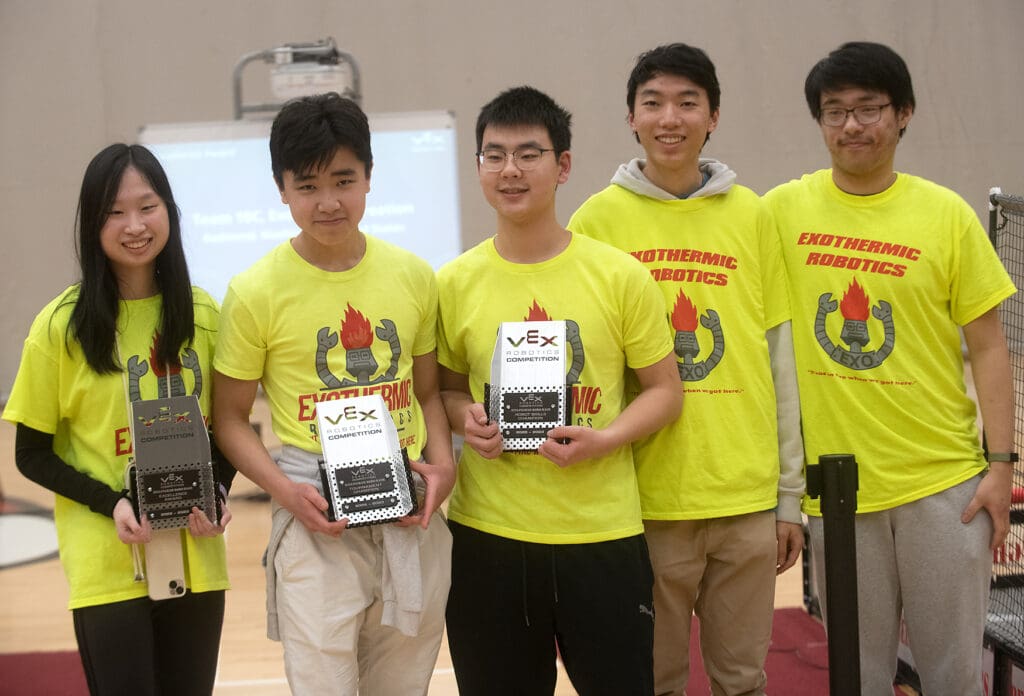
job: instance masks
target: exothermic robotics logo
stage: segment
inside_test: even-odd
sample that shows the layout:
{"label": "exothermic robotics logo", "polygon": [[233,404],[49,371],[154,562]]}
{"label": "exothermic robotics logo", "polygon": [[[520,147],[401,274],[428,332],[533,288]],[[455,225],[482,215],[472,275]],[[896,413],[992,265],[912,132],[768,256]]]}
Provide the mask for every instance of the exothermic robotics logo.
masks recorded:
{"label": "exothermic robotics logo", "polygon": [[[572,410],[575,416],[574,425],[593,427],[593,417],[601,412],[603,401],[601,386],[584,384],[581,379],[586,360],[585,349],[579,324],[574,320],[565,318],[566,328],[566,349],[571,358],[566,377],[566,384],[572,387]],[[534,299],[522,321],[550,321],[553,317]],[[541,341],[547,340],[537,337]]]}
{"label": "exothermic robotics logo", "polygon": [[[820,295],[814,326],[817,341],[829,357],[838,364],[857,370],[868,370],[881,365],[894,349],[896,333],[891,303],[881,299],[871,308],[869,296],[854,277],[844,294],[841,302],[837,302],[829,291]],[[828,315],[835,312],[838,307],[844,320],[839,338],[848,348],[843,348],[833,342],[828,333],[826,323]],[[883,330],[883,343],[875,350],[864,350],[872,342],[869,321],[871,317],[880,322]]]}
{"label": "exothermic robotics logo", "polygon": [[725,352],[725,339],[718,313],[709,307],[698,323],[711,333],[713,344],[711,352],[703,361],[696,361],[701,349],[697,335],[698,319],[697,308],[685,293],[680,289],[671,316],[672,325],[675,330],[674,352],[680,360],[677,364],[680,378],[683,382],[695,382],[705,379],[720,362]]}
{"label": "exothermic robotics logo", "polygon": [[[374,332],[368,319],[360,312],[348,304],[341,326],[340,336],[342,345],[345,350],[346,370],[355,380],[346,377],[339,380],[329,369],[327,356],[329,351],[339,344],[339,335],[326,327],[321,328],[317,335],[317,348],[315,362],[318,375],[327,389],[373,384],[395,380],[402,349],[395,323],[389,319],[382,319],[379,327]],[[379,367],[371,348],[375,336],[388,344],[391,354],[390,364],[384,373],[373,377]]]}
{"label": "exothermic robotics logo", "polygon": [[[322,386],[318,391],[297,394],[296,422],[307,425],[312,441],[319,441],[319,434],[316,422],[316,405],[321,402],[375,394],[380,394],[394,421],[403,447],[411,446],[416,440],[416,432],[406,432],[406,426],[417,422],[411,375],[399,376],[403,348],[395,320],[382,317],[375,328],[363,312],[346,302],[346,309],[340,321],[340,331],[335,331],[329,326],[324,326],[317,331],[315,342],[315,354],[312,365]],[[386,358],[386,368],[378,360],[382,352]],[[374,354],[375,345],[379,353]]]}

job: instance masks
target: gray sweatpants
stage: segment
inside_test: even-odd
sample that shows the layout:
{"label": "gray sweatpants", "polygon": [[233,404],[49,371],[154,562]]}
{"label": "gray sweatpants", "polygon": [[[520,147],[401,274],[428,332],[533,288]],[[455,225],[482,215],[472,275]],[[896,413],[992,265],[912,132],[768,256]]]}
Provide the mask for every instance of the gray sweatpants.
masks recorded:
{"label": "gray sweatpants", "polygon": [[[975,477],[940,493],[885,511],[856,515],[858,610],[862,696],[892,696],[897,663],[898,636],[901,610],[906,624],[911,651],[924,693],[930,696],[982,696],[981,659],[993,554],[989,548],[992,531],[991,517],[982,509],[967,526],[959,518],[974,494],[981,477]],[[814,578],[823,613],[826,609],[823,520],[812,516],[809,521]]]}

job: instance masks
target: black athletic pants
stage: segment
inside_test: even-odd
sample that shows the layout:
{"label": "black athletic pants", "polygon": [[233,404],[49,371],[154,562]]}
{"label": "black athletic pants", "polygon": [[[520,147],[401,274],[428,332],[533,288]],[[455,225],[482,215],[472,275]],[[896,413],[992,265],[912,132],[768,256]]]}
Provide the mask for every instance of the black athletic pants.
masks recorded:
{"label": "black athletic pants", "polygon": [[195,594],[188,592],[184,597],[155,601],[147,597],[81,608],[73,610],[74,628],[89,689],[93,696],[209,696],[212,692],[216,671],[225,599],[223,590]]}
{"label": "black athletic pants", "polygon": [[571,682],[581,696],[649,696],[653,693],[652,656],[653,630],[652,571],[643,535],[610,541],[584,544],[549,545],[516,541],[449,522],[453,537],[452,583],[446,614],[449,645],[461,696],[531,695],[553,694],[556,680],[556,644]]}

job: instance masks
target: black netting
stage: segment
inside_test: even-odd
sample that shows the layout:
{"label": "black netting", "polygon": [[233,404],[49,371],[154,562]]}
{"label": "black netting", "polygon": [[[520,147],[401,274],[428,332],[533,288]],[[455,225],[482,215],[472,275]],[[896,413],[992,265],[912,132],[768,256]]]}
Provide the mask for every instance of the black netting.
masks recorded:
{"label": "black netting", "polygon": [[[1015,425],[1015,450],[1024,452],[1024,335],[1024,277],[1024,198],[994,193],[991,197],[990,235],[998,253],[1015,284],[1022,291],[1003,303],[1000,310],[1010,351],[1016,404]],[[993,580],[986,631],[988,636],[1019,661],[1024,659],[1024,472],[1021,465],[1016,466],[1014,476],[1010,533],[1005,544],[993,554]]]}

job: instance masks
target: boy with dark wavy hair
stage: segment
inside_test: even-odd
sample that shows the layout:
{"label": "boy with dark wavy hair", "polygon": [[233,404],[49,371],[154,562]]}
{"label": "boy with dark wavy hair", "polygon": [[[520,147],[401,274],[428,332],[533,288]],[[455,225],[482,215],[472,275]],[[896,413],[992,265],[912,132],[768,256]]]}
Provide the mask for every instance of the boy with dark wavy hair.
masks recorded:
{"label": "boy with dark wavy hair", "polygon": [[[356,103],[333,93],[295,99],[284,106],[272,125],[270,144],[273,176],[300,232],[231,281],[225,298],[215,370],[215,410],[223,419],[216,432],[222,447],[241,463],[239,469],[273,497],[273,525],[267,556],[268,636],[282,641],[289,686],[295,694],[426,694],[440,644],[450,573],[450,536],[438,508],[451,489],[454,477],[450,435],[439,394],[435,354],[436,288],[433,271],[426,262],[391,244],[363,233],[358,227],[365,209],[372,168],[368,119]],[[380,393],[391,413],[413,469],[426,481],[426,496],[420,514],[396,523],[347,529],[345,520],[329,522],[317,461],[322,454],[315,418],[317,401]],[[285,446],[275,462],[249,424],[249,414],[260,383],[270,403],[273,431]]]}
{"label": "boy with dark wavy hair", "polygon": [[[854,453],[859,465],[856,530],[862,694],[890,693],[895,673],[901,612],[924,694],[982,695],[981,658],[992,558],[1007,535],[1014,450],[1012,375],[997,306],[1016,291],[972,209],[955,193],[925,179],[894,170],[895,151],[915,111],[911,76],[903,59],[886,45],[851,41],[814,65],[805,81],[805,97],[830,154],[831,166],[777,187],[765,196],[776,217],[791,284],[795,350],[803,409],[804,446],[808,463],[823,454]],[[823,578],[824,540],[819,501],[805,498],[816,578]],[[975,423],[977,410],[965,389],[961,329],[970,357],[988,449],[983,451]],[[824,586],[817,586],[825,607]]]}

